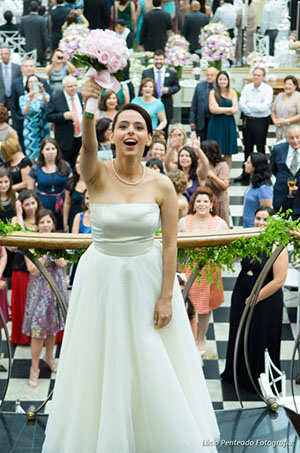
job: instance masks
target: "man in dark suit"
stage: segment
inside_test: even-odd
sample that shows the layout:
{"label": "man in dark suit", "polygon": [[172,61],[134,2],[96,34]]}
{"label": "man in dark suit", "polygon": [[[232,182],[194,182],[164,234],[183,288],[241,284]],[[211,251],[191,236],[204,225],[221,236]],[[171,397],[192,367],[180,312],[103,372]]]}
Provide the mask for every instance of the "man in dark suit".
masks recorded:
{"label": "man in dark suit", "polygon": [[154,54],[154,67],[144,70],[142,74],[142,79],[146,78],[150,78],[156,81],[156,93],[154,93],[155,97],[159,98],[164,105],[166,113],[167,121],[167,125],[165,129],[166,135],[167,133],[169,124],[173,117],[173,106],[172,95],[176,93],[180,90],[180,87],[176,71],[169,69],[165,66],[165,53],[161,50],[156,50]]}
{"label": "man in dark suit", "polygon": [[[281,208],[283,212],[288,209],[292,209],[292,216],[293,220],[300,218],[300,125],[294,125],[289,128],[288,133],[287,142],[277,144],[272,149],[270,162],[273,174],[277,178],[274,187],[273,206],[276,212]],[[289,194],[288,180],[291,178],[296,180],[296,189]],[[293,198],[289,197],[291,194]]]}
{"label": "man in dark suit", "polygon": [[0,102],[6,106],[8,110],[11,110],[11,102],[12,82],[17,78],[21,77],[22,73],[21,72],[21,68],[19,65],[15,64],[10,61],[10,49],[6,47],[2,47],[0,50],[1,61],[0,68]]}
{"label": "man in dark suit", "polygon": [[56,4],[52,7],[50,12],[51,22],[51,35],[52,51],[58,48],[58,44],[62,37],[62,28],[61,28],[65,21],[67,16],[70,12],[70,8],[64,5],[64,0],[55,0]]}
{"label": "man in dark suit", "polygon": [[8,10],[4,12],[3,16],[6,22],[6,23],[0,26],[0,31],[9,32],[14,32],[19,30],[18,26],[12,23],[13,16],[12,12]]}
{"label": "man in dark suit", "polygon": [[45,18],[38,15],[38,9],[39,7],[37,2],[33,1],[29,5],[29,9],[30,13],[27,15],[22,17],[20,25],[20,34],[25,37],[25,44],[24,48],[27,53],[35,49],[37,50],[37,59],[41,66],[46,66],[46,60],[45,55],[48,45],[47,26]]}
{"label": "man in dark suit", "polygon": [[162,10],[161,5],[161,0],[153,0],[153,9],[145,14],[141,30],[140,39],[140,44],[144,46],[145,51],[154,51],[158,49],[164,49],[168,36],[171,32],[172,28],[172,20],[170,14]]}
{"label": "man in dark suit", "polygon": [[[11,97],[11,110],[13,123],[13,127],[17,130],[20,144],[24,151],[23,136],[23,123],[24,117],[20,109],[19,102],[19,97],[25,93],[25,87],[28,76],[34,74],[35,70],[35,65],[34,61],[30,59],[27,59],[23,61],[21,69],[22,73],[21,77],[15,79],[12,84]],[[43,85],[47,93],[50,94],[50,88],[45,79],[37,77]]]}
{"label": "man in dark suit", "polygon": [[111,4],[109,0],[85,0],[84,5],[84,15],[89,22],[89,29],[104,29],[109,28],[110,20],[110,6]]}
{"label": "man in dark suit", "polygon": [[63,80],[63,89],[54,93],[50,98],[46,111],[46,118],[48,122],[53,122],[55,126],[55,138],[61,149],[64,159],[72,165],[74,164],[81,146],[81,139],[82,131],[81,127],[83,112],[82,95],[78,94],[77,81],[74,76],[68,75]]}
{"label": "man in dark suit", "polygon": [[189,50],[193,53],[200,48],[199,40],[199,36],[202,27],[203,27],[209,23],[209,17],[205,14],[200,11],[200,5],[199,1],[192,1],[191,6],[191,10],[192,12],[185,17],[184,25],[183,25],[181,34],[186,38],[186,40],[190,43]]}
{"label": "man in dark suit", "polygon": [[214,86],[215,81],[218,73],[217,69],[213,67],[209,67],[206,72],[206,81],[201,82],[197,84],[193,97],[192,101],[192,105],[190,111],[190,124],[191,130],[196,131],[197,136],[200,137],[201,142],[206,139],[208,124],[210,116],[210,112],[208,107],[209,93]]}

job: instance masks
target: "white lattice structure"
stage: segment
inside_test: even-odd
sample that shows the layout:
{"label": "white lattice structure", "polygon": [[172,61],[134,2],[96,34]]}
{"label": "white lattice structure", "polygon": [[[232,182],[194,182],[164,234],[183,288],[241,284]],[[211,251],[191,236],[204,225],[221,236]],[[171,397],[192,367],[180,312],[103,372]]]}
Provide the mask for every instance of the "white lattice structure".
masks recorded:
{"label": "white lattice structure", "polygon": [[12,54],[18,55],[20,61],[17,63],[21,63],[25,58],[31,58],[36,64],[37,58],[37,53],[36,49],[29,52],[25,52],[23,47],[25,43],[25,38],[20,36],[19,31],[13,32],[0,31],[0,46],[6,46],[10,49]]}
{"label": "white lattice structure", "polygon": [[268,57],[269,55],[269,36],[265,36],[255,33],[254,36],[254,51],[265,57]]}

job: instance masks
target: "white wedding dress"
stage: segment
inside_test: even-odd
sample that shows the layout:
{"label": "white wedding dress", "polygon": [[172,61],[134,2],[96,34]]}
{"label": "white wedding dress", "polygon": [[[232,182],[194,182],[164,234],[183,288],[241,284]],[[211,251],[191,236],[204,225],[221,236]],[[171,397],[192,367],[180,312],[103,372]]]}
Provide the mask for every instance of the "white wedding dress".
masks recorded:
{"label": "white wedding dress", "polygon": [[91,211],[94,242],[82,257],[78,267],[72,292],[53,399],[46,431],[43,453],[183,453],[216,452],[215,447],[202,446],[207,442],[216,440],[219,434],[217,424],[203,374],[200,357],[194,341],[177,280],[174,285],[173,306],[173,318],[166,328],[155,330],[153,318],[155,305],[160,295],[162,279],[162,256],[161,243],[154,239],[160,212],[157,204],[91,204]]}

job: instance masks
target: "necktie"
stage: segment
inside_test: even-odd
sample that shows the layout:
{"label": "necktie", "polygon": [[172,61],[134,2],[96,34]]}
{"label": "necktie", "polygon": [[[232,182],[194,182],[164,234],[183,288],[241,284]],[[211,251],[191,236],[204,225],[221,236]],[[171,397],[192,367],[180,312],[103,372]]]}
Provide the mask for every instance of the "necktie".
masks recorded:
{"label": "necktie", "polygon": [[161,98],[161,71],[159,70],[158,69],[157,74],[156,87],[157,97],[160,98]]}
{"label": "necktie", "polygon": [[75,99],[73,96],[71,99],[73,116],[74,128],[74,135],[77,136],[80,134],[80,125],[78,111],[76,107]]}
{"label": "necktie", "polygon": [[294,150],[294,156],[293,156],[291,164],[290,169],[293,175],[296,175],[298,168],[298,154],[297,150]]}
{"label": "necktie", "polygon": [[9,69],[8,65],[3,65],[2,68],[4,69],[3,72],[4,82],[5,90],[5,94],[8,98],[11,94],[11,86],[9,74]]}

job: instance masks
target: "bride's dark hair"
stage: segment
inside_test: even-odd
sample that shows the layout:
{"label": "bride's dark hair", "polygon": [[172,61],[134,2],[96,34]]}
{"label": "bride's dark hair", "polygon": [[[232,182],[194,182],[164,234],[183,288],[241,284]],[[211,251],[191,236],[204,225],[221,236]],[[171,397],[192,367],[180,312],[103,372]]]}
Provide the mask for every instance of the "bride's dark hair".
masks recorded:
{"label": "bride's dark hair", "polygon": [[[153,134],[153,131],[151,118],[147,111],[143,108],[136,104],[130,103],[128,103],[123,106],[117,113],[114,118],[112,125],[112,132],[114,132],[115,126],[119,115],[123,112],[129,110],[133,110],[137,112],[142,116],[145,121],[147,129],[148,134]],[[144,155],[143,153],[144,157],[148,152],[150,148],[150,146],[145,146]],[[115,151],[115,145],[111,143],[111,150]]]}

